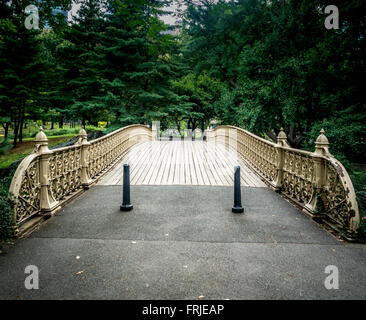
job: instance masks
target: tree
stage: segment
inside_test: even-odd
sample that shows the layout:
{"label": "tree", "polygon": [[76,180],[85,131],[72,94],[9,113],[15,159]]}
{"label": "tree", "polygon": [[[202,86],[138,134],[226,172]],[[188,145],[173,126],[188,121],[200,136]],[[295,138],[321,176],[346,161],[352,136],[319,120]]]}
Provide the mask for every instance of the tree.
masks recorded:
{"label": "tree", "polygon": [[[40,45],[39,30],[33,29],[28,30],[24,24],[26,17],[25,8],[32,3],[27,1],[14,0],[0,4],[0,27],[3,32],[1,37],[0,44],[0,101],[1,109],[0,114],[10,116],[14,134],[13,145],[16,146],[17,140],[22,141],[22,133],[25,117],[25,113],[30,109],[37,109],[36,102],[38,98],[40,83],[40,74],[44,71],[43,66],[39,58],[40,50]],[[66,6],[70,4],[70,1],[56,1],[38,2],[40,15],[44,17],[40,24],[42,26],[51,21],[51,17],[48,13],[51,8],[61,5]]]}
{"label": "tree", "polygon": [[[288,142],[295,147],[305,147],[314,128],[327,119],[340,117],[346,120],[348,111],[359,115],[353,119],[360,130],[356,140],[360,143],[365,137],[364,125],[366,114],[365,96],[359,84],[365,82],[365,27],[364,18],[366,10],[366,3],[359,1],[335,1],[341,14],[339,30],[327,30],[324,26],[326,1],[313,0],[309,1],[268,1],[252,0],[230,1],[203,1],[191,2],[182,16],[185,29],[191,40],[186,55],[190,57],[190,64],[196,75],[204,72],[223,81],[224,85],[219,98],[214,105],[217,119],[222,119],[224,123],[237,125],[274,140],[282,126],[288,134]],[[355,154],[356,148],[353,153],[344,145],[342,149],[350,158]],[[350,129],[343,132],[350,132],[354,123],[349,123]]]}

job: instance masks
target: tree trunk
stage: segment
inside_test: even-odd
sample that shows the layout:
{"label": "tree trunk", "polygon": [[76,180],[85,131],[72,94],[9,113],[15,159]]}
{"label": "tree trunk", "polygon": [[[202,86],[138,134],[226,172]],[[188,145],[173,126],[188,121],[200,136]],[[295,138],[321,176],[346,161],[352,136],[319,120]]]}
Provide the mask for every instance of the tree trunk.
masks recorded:
{"label": "tree trunk", "polygon": [[20,117],[20,112],[21,112],[19,109],[17,117],[15,118],[14,125],[14,130],[13,147],[15,148],[17,145],[18,133],[19,129]]}
{"label": "tree trunk", "polygon": [[180,121],[178,120],[176,120],[177,129],[181,137],[182,137],[181,128]]}
{"label": "tree trunk", "polygon": [[206,139],[205,130],[205,120],[202,120],[201,123],[201,136],[203,141],[207,140]]}
{"label": "tree trunk", "polygon": [[301,143],[303,139],[303,137],[301,134],[297,135],[296,134],[295,130],[295,126],[291,125],[293,126],[290,126],[289,133],[287,137],[287,139],[291,147],[295,148],[299,148]]}
{"label": "tree trunk", "polygon": [[62,114],[59,119],[59,123],[58,121],[59,125],[59,128],[62,129],[63,127],[63,119],[64,121]]}
{"label": "tree trunk", "polygon": [[205,122],[203,119],[201,122],[201,125],[202,135],[205,129]]}
{"label": "tree trunk", "polygon": [[192,140],[196,140],[195,139],[196,134],[195,136],[195,130],[197,127],[197,121],[195,118],[192,122],[192,134],[193,132],[192,136]]}
{"label": "tree trunk", "polygon": [[277,143],[277,137],[272,131],[268,129],[268,130],[265,131],[266,134],[276,143]]}
{"label": "tree trunk", "polygon": [[13,145],[14,149],[17,145],[18,131],[18,125],[17,121],[14,125],[14,132]]}
{"label": "tree trunk", "polygon": [[197,121],[195,118],[192,122],[192,131],[194,131],[197,127]]}
{"label": "tree trunk", "polygon": [[10,123],[6,123],[4,127],[4,139],[7,139],[8,138],[9,124]]}
{"label": "tree trunk", "polygon": [[24,117],[24,110],[22,107],[21,112],[20,120],[19,129],[19,142],[22,142],[23,134]]}
{"label": "tree trunk", "polygon": [[54,128],[54,121],[52,119],[51,124],[51,130],[55,129]]}

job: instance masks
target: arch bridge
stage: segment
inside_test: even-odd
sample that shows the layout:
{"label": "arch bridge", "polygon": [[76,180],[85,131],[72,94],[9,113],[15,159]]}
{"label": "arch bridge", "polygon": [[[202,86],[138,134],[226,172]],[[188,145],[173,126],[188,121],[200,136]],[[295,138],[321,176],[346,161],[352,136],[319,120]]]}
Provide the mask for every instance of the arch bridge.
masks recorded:
{"label": "arch bridge", "polygon": [[87,189],[94,185],[115,185],[122,184],[122,164],[129,163],[131,167],[131,185],[194,185],[229,186],[233,185],[234,165],[241,165],[241,185],[256,188],[270,188],[276,191],[310,216],[320,220],[333,228],[346,234],[355,233],[359,225],[359,213],[353,186],[345,167],[328,152],[329,144],[323,129],[315,143],[314,153],[289,147],[283,130],[278,134],[277,143],[268,141],[240,128],[229,126],[221,126],[206,132],[206,141],[159,141],[157,131],[142,125],[130,125],[95,140],[87,141],[87,135],[84,129],[80,130],[78,142],[72,146],[49,150],[47,137],[42,130],[36,135],[34,152],[26,157],[17,168],[10,187],[10,195],[14,201],[14,216],[19,236],[30,230],[41,221],[53,214]]}

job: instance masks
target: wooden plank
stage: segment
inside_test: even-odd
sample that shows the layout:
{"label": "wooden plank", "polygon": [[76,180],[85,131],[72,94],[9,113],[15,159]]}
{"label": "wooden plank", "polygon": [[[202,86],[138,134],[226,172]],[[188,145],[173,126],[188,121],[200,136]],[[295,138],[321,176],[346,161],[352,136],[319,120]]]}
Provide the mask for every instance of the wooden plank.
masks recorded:
{"label": "wooden plank", "polygon": [[243,162],[238,154],[232,155],[236,152],[234,148],[230,148],[227,152],[226,148],[225,150],[230,156],[227,157],[227,160],[230,161],[231,165],[235,167],[236,165],[240,165],[241,169],[241,184],[245,186],[250,186],[255,187],[264,186],[264,185],[260,179],[255,174],[251,173],[249,173],[249,169],[248,168]]}
{"label": "wooden plank", "polygon": [[174,140],[169,143],[171,143],[173,147],[170,155],[169,156],[171,161],[170,162],[169,173],[167,181],[168,186],[169,185],[173,184],[175,168],[175,162],[177,150],[177,146]]}
{"label": "wooden plank", "polygon": [[114,168],[114,169],[106,174],[99,182],[99,184],[111,185],[115,185],[122,184],[123,170],[123,164],[127,162],[128,164],[128,160],[129,156],[139,150],[139,149],[141,145],[137,145],[128,152],[120,161]]}
{"label": "wooden plank", "polygon": [[152,144],[150,144],[148,149],[143,152],[142,151],[142,156],[139,160],[139,162],[135,169],[135,174],[132,179],[131,182],[131,184],[136,185],[140,184],[141,179],[144,177],[145,170],[149,164],[151,156],[152,148]]}
{"label": "wooden plank", "polygon": [[194,160],[193,158],[191,144],[192,142],[188,140],[187,140],[183,143],[185,143],[185,148],[186,158],[185,156],[186,167],[188,171],[188,178],[191,184],[196,185],[198,184],[196,169],[194,165]]}
{"label": "wooden plank", "polygon": [[154,169],[151,176],[148,184],[150,184],[154,185],[158,184],[157,181],[161,168],[164,164],[165,156],[165,150],[167,147],[168,146],[166,142],[158,141],[157,140],[156,148],[157,146],[157,151],[159,154],[159,156],[156,161]]}
{"label": "wooden plank", "polygon": [[151,142],[145,142],[132,147],[129,151],[112,170],[105,175],[99,182],[99,184],[106,185],[122,184],[123,172],[123,163],[130,163],[131,185],[226,185],[233,185],[234,166],[241,165],[241,185],[245,186],[260,187],[265,187],[265,185],[255,173],[251,171],[235,153],[235,149],[231,148],[227,148],[224,144],[211,142],[195,141],[155,141]]}
{"label": "wooden plank", "polygon": [[133,159],[133,162],[131,162],[132,166],[132,169],[130,175],[131,184],[134,185],[136,184],[136,181],[138,177],[141,172],[140,172],[143,165],[146,161],[147,157],[148,157],[152,147],[151,143],[148,142],[146,145],[139,147],[139,151]]}
{"label": "wooden plank", "polygon": [[158,141],[156,142],[152,142],[152,148],[149,159],[146,161],[148,161],[147,165],[144,170],[142,176],[139,178],[142,180],[137,180],[137,183],[140,184],[146,185],[149,181],[154,169],[154,166],[156,162],[158,157],[159,157],[159,153],[160,149],[158,148],[156,148],[156,143],[160,143]]}
{"label": "wooden plank", "polygon": [[230,170],[230,166],[225,159],[225,157],[222,152],[222,145],[219,143],[216,144],[215,153],[215,159],[217,164],[221,169],[223,173],[223,177],[228,181],[229,185],[233,185],[233,170],[234,169]]}
{"label": "wooden plank", "polygon": [[152,184],[152,177],[155,172],[159,169],[159,159],[162,157],[161,150],[162,145],[161,145],[160,141],[155,141],[153,142],[152,143],[152,147],[153,147],[150,159],[151,165],[143,181],[143,184]]}
{"label": "wooden plank", "polygon": [[174,146],[171,142],[167,142],[169,147],[166,154],[166,160],[165,158],[166,163],[164,169],[164,170],[161,181],[160,180],[160,185],[167,185],[169,175],[171,160],[172,155],[172,151]]}
{"label": "wooden plank", "polygon": [[[219,143],[218,148],[218,152],[222,158],[223,160],[222,159],[223,162],[230,171],[229,172],[230,178],[233,185],[234,181],[233,177],[234,175],[234,170],[235,166],[239,165],[239,162],[236,161],[239,159],[234,159],[233,155],[230,153],[230,149],[226,148],[226,146]],[[245,186],[250,186],[242,178],[244,169],[241,165],[241,183]]]}
{"label": "wooden plank", "polygon": [[199,167],[198,162],[193,151],[193,146],[191,141],[189,141],[189,145],[188,143],[190,157],[192,160],[192,167],[194,168],[195,176],[197,183],[197,185],[203,185],[204,183],[201,172]]}
{"label": "wooden plank", "polygon": [[216,175],[219,177],[223,184],[224,185],[230,185],[233,183],[232,182],[224,169],[224,167],[222,163],[217,155],[219,144],[215,142],[213,142],[211,146],[211,152],[209,152],[209,157],[210,155],[211,162],[216,171]]}
{"label": "wooden plank", "polygon": [[174,142],[176,145],[176,153],[174,166],[175,168],[174,172],[174,176],[172,184],[176,185],[179,184],[180,176],[179,178],[180,172],[180,166],[181,158],[180,160],[181,152],[181,148],[180,141],[176,141]]}
{"label": "wooden plank", "polygon": [[185,166],[184,149],[184,141],[181,141],[180,144],[180,161],[179,165],[180,169],[179,178],[179,183],[180,185],[184,185],[185,183]]}
{"label": "wooden plank", "polygon": [[184,173],[185,179],[184,184],[192,184],[191,173],[190,169],[188,149],[187,145],[187,141],[183,141],[183,145],[184,161]]}
{"label": "wooden plank", "polygon": [[166,165],[166,155],[170,146],[169,142],[164,141],[160,142],[164,144],[162,150],[162,162],[159,168],[157,175],[155,179],[155,183],[156,185],[160,185],[165,171]]}
{"label": "wooden plank", "polygon": [[220,178],[218,172],[216,172],[216,168],[213,166],[213,162],[210,156],[210,152],[211,150],[209,148],[208,142],[207,142],[203,144],[202,152],[204,157],[205,165],[207,168],[209,176],[210,182],[213,185],[222,185],[223,183]]}
{"label": "wooden plank", "polygon": [[208,151],[207,150],[207,142],[202,142],[202,144],[201,148],[198,149],[199,154],[200,153],[203,160],[203,165],[205,169],[209,182],[210,185],[217,185],[217,181],[212,171],[212,166],[207,156]]}
{"label": "wooden plank", "polygon": [[203,145],[202,146],[203,142],[201,141],[195,141],[197,142],[192,142],[192,147],[193,153],[195,156],[196,161],[200,171],[203,181],[203,185],[210,185],[210,181],[209,181],[206,169],[204,165],[204,161],[202,157],[202,155],[199,151],[200,147],[201,149]]}

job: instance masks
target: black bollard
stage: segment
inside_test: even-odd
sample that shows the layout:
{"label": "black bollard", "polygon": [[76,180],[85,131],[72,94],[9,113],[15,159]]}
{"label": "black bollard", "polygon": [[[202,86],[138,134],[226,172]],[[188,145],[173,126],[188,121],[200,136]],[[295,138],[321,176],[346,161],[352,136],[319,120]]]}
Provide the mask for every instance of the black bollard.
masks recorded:
{"label": "black bollard", "polygon": [[244,208],[242,207],[241,200],[241,195],[240,176],[240,166],[236,166],[235,168],[234,181],[234,205],[232,208],[232,212],[235,213],[242,213],[244,212]]}
{"label": "black bollard", "polygon": [[121,207],[120,205],[120,210],[123,211],[129,211],[133,209],[133,207],[130,202],[130,181],[129,166],[128,164],[124,164],[123,169],[124,167],[123,178],[123,201]]}

